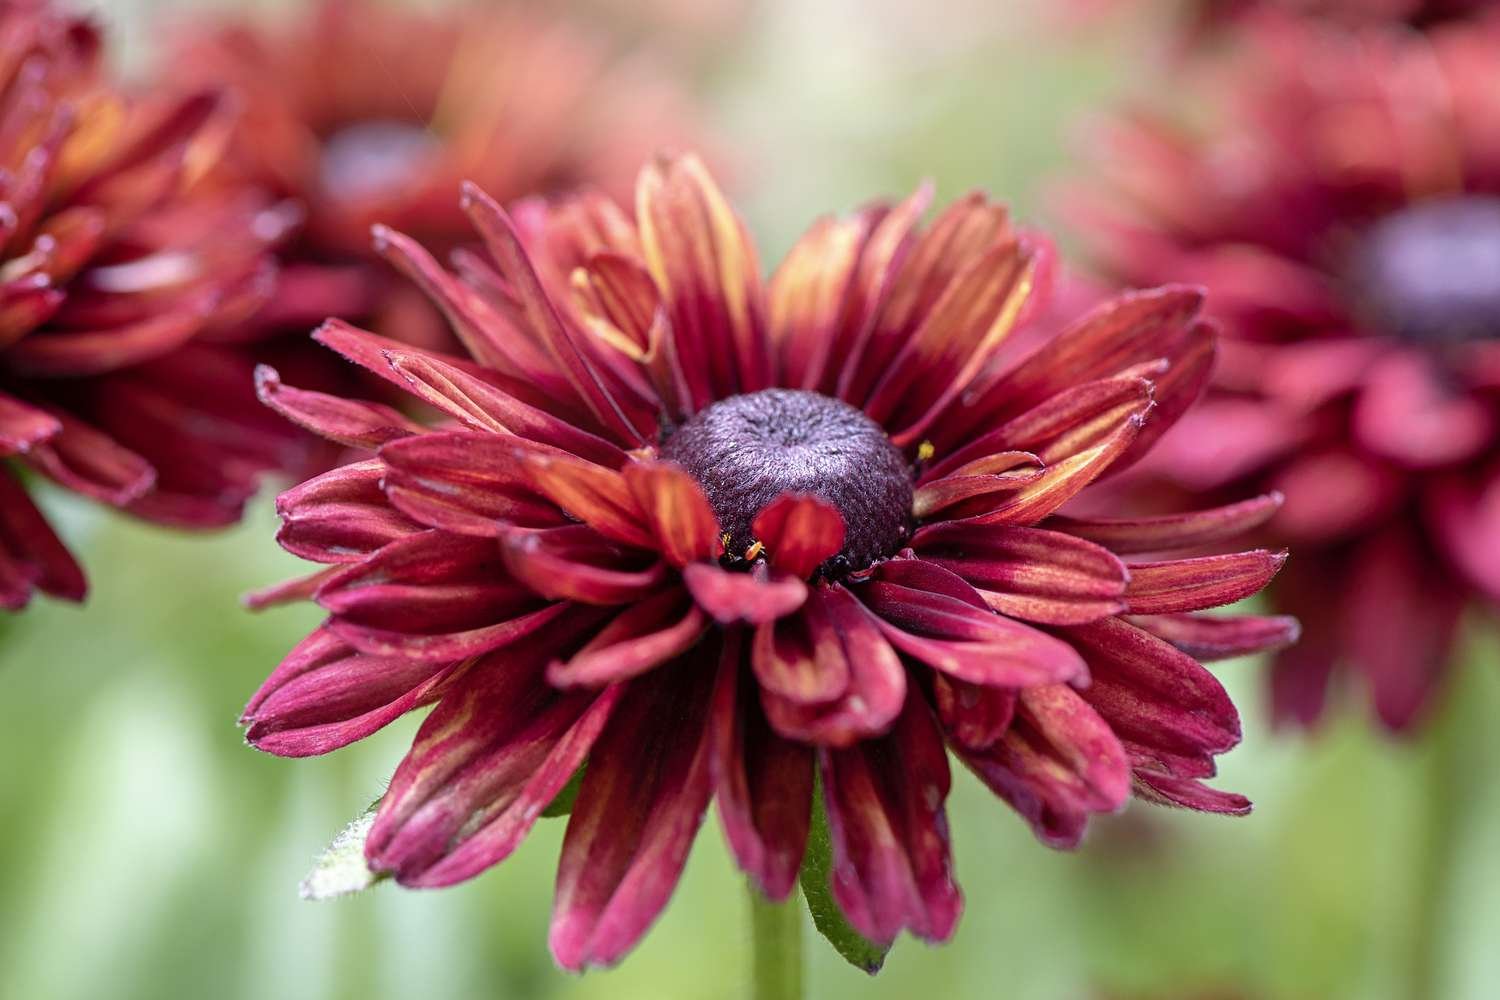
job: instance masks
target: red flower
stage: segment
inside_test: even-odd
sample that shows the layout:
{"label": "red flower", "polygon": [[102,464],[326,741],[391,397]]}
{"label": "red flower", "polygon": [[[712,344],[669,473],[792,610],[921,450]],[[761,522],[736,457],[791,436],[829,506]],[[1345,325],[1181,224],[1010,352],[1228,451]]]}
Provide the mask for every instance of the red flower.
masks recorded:
{"label": "red flower", "polygon": [[275,670],[244,713],[251,744],[288,757],[323,753],[365,736],[412,708],[437,702],[382,802],[365,848],[369,864],[410,886],[450,885],[502,860],[583,762],[588,761],[563,848],[551,940],[556,960],[569,969],[619,960],[665,904],[711,797],[738,862],[769,896],[786,897],[799,873],[817,772],[835,846],[832,893],[859,932],[887,943],[904,927],[929,940],[948,938],[960,913],[944,815],[950,750],[1055,846],[1076,845],[1091,813],[1119,810],[1129,795],[1212,812],[1245,813],[1250,803],[1202,784],[1240,735],[1235,707],[1199,660],[1287,642],[1296,630],[1289,620],[1200,618],[1195,612],[1259,591],[1283,560],[1269,551],[1172,559],[1159,554],[1213,546],[1268,517],[1274,498],[1163,520],[1071,519],[1057,510],[1101,474],[1133,461],[1201,389],[1214,347],[1194,290],[1168,287],[1110,302],[1007,371],[991,364],[1029,302],[1040,247],[1013,229],[1003,208],[974,193],[920,228],[929,193],[816,223],[763,288],[753,245],[700,161],[659,161],[641,173],[634,224],[601,195],[582,195],[513,220],[472,186],[462,200],[489,253],[466,257],[460,277],[441,271],[414,241],[385,230],[378,237],[441,304],[472,357],[445,359],[330,321],[316,339],[441,411],[447,422],[427,430],[381,409],[290,388],[264,369],[260,385],[269,405],[336,440],[379,448],[378,458],[325,474],[281,496],[282,545],[329,568],[257,599],[261,603],[309,594],[331,617]]}
{"label": "red flower", "polygon": [[1124,284],[1153,284],[1169,276],[1208,284],[1228,333],[1215,390],[1158,452],[1164,468],[1196,501],[1249,489],[1280,489],[1288,503],[1270,526],[1276,540],[1297,546],[1299,566],[1272,590],[1274,603],[1304,619],[1305,642],[1279,659],[1272,678],[1276,717],[1306,724],[1319,718],[1334,665],[1345,661],[1366,679],[1382,721],[1399,730],[1417,721],[1446,669],[1456,620],[1466,602],[1500,596],[1500,517],[1496,517],[1500,350],[1500,152],[1493,124],[1500,113],[1500,20],[1418,36],[1347,36],[1267,23],[1226,80],[1212,128],[1194,132],[1143,116],[1120,120],[1108,139],[1102,191],[1080,192],[1073,206],[1108,273]]}
{"label": "red flower", "polygon": [[306,330],[330,315],[371,323],[425,346],[447,346],[446,334],[419,294],[394,280],[370,246],[370,226],[378,221],[411,234],[441,256],[473,238],[451,195],[461,181],[470,178],[506,200],[589,182],[626,195],[638,163],[658,147],[684,139],[685,100],[665,72],[643,59],[623,59],[617,46],[585,25],[528,4],[477,3],[431,11],[378,0],[319,0],[302,7],[298,16],[266,25],[239,19],[197,23],[182,34],[168,63],[171,78],[183,86],[231,86],[245,107],[224,165],[231,178],[249,181],[303,205],[309,214],[297,240],[283,250],[282,276],[275,296],[245,336],[295,332],[301,346]]}
{"label": "red flower", "polygon": [[[164,103],[126,100],[101,78],[101,40],[91,22],[56,12],[47,3],[20,2],[0,10],[0,452],[74,491],[158,522],[195,528],[235,520],[260,468],[287,461],[296,439],[257,411],[247,364],[206,343],[218,329],[239,322],[265,300],[272,276],[265,250],[280,226],[276,214],[246,191],[225,189],[205,198],[191,184],[215,157],[227,125],[223,100],[209,91]],[[0,604],[12,610],[25,606],[34,590],[78,601],[86,590],[82,572],[8,469],[0,470]]]}

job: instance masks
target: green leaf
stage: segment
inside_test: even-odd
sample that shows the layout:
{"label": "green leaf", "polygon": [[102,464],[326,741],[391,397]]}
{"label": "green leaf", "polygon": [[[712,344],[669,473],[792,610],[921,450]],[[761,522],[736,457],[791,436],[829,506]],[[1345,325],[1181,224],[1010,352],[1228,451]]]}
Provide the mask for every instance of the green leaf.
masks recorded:
{"label": "green leaf", "polygon": [[847,962],[871,975],[880,972],[889,949],[865,938],[850,925],[832,895],[830,883],[833,865],[831,835],[819,779],[814,791],[811,823],[807,849],[800,872],[801,887],[816,929]]}
{"label": "green leaf", "polygon": [[365,842],[378,810],[380,800],[376,800],[369,808],[341,831],[318,858],[313,868],[300,884],[299,890],[302,898],[312,900],[325,900],[362,891],[385,879],[388,874],[371,871],[365,862]]}
{"label": "green leaf", "polygon": [[586,760],[575,772],[567,783],[541,813],[543,817],[558,817],[570,815],[580,789],[587,764]]}

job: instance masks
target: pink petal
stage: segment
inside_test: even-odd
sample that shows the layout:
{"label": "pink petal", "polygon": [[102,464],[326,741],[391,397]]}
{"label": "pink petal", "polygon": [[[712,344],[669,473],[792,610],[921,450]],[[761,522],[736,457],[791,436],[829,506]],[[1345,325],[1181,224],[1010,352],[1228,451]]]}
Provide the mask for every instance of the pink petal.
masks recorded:
{"label": "pink petal", "polygon": [[768,573],[764,564],[758,564],[748,572],[730,572],[710,563],[693,563],[682,570],[682,580],[699,606],[721,624],[727,625],[742,622],[755,625],[771,622],[796,611],[807,600],[808,588],[800,579],[789,575]]}

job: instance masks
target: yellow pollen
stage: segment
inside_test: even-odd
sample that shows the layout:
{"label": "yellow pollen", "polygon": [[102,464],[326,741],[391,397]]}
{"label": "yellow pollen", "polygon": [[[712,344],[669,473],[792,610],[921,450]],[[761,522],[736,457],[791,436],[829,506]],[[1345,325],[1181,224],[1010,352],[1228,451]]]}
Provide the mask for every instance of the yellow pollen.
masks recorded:
{"label": "yellow pollen", "polygon": [[747,562],[753,562],[764,550],[764,546],[762,542],[758,540],[752,543],[745,551],[744,558]]}
{"label": "yellow pollen", "polygon": [[919,445],[917,453],[918,461],[925,462],[931,459],[935,454],[935,446],[930,440],[924,440]]}
{"label": "yellow pollen", "polygon": [[721,549],[727,551],[730,545],[732,538],[730,532],[723,532],[721,535]]}

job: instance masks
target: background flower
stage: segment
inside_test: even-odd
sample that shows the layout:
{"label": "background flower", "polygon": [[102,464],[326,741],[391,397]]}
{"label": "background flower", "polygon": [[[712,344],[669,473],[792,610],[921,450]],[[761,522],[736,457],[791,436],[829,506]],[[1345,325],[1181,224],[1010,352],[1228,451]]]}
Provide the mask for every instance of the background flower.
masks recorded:
{"label": "background flower", "polygon": [[1491,567],[1496,523],[1490,516],[1497,402],[1489,375],[1500,318],[1500,153],[1489,126],[1500,107],[1500,21],[1444,28],[1429,36],[1346,35],[1268,20],[1217,91],[1219,115],[1202,131],[1180,128],[1147,114],[1117,118],[1104,137],[1100,188],[1077,193],[1071,206],[1109,276],[1128,285],[1174,277],[1206,283],[1229,336],[1212,396],[1160,451],[1161,470],[1200,499],[1251,488],[1280,490],[1288,499],[1269,531],[1303,556],[1272,592],[1274,603],[1305,621],[1305,641],[1278,657],[1272,685],[1278,719],[1307,723],[1319,718],[1333,667],[1345,662],[1363,676],[1383,723],[1398,730],[1419,722],[1451,658],[1453,637],[1465,603],[1500,595]]}

